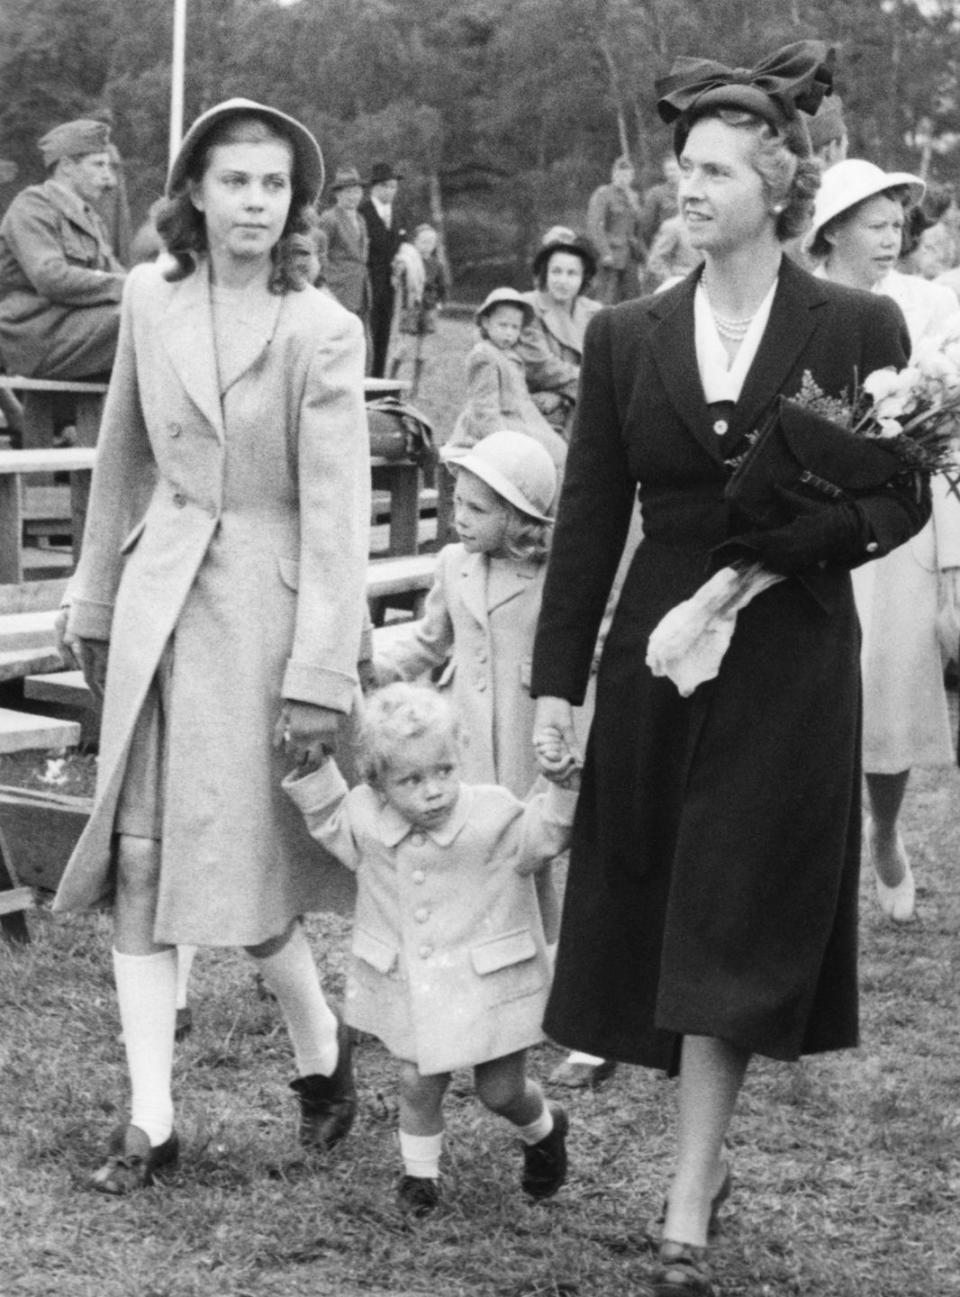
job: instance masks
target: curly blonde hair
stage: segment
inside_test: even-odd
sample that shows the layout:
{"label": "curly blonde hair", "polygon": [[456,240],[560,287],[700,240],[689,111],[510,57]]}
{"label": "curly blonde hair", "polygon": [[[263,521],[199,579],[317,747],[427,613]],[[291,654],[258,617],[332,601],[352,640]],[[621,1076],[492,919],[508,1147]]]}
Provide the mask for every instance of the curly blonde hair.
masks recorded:
{"label": "curly blonde hair", "polygon": [[437,690],[427,685],[397,682],[375,691],[365,701],[359,740],[359,768],[362,780],[375,788],[379,788],[385,771],[399,752],[411,741],[433,732],[447,735],[455,751],[459,749],[460,732],[458,723],[448,702]]}

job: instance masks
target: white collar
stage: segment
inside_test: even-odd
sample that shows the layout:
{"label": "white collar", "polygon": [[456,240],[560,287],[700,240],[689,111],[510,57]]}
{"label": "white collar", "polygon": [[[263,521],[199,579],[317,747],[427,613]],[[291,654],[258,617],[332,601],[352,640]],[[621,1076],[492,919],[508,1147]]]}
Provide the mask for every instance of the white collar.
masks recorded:
{"label": "white collar", "polygon": [[766,328],[779,280],[776,278],[755,313],[734,359],[730,361],[717,328],[701,277],[694,299],[695,351],[705,399],[708,404],[719,402],[737,402],[746,376],[755,357]]}

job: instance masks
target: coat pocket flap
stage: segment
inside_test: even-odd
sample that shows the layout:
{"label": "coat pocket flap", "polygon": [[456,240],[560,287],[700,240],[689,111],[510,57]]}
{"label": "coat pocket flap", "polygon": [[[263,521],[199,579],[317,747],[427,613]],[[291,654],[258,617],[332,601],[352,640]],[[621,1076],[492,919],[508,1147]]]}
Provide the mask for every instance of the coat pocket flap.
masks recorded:
{"label": "coat pocket flap", "polygon": [[299,590],[299,561],[292,558],[277,555],[277,565],[283,583],[292,590]]}
{"label": "coat pocket flap", "polygon": [[353,934],[352,947],[352,954],[367,963],[383,975],[389,973],[397,961],[397,950],[365,930],[357,928]]}
{"label": "coat pocket flap", "polygon": [[529,928],[522,928],[471,948],[471,959],[475,972],[480,975],[488,974],[533,958],[537,955],[537,947]]}

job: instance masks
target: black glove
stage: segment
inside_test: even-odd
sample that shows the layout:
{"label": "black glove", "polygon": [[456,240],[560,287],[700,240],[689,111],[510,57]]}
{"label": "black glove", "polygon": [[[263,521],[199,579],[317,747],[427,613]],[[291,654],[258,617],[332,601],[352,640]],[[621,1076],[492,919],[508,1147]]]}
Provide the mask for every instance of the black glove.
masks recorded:
{"label": "black glove", "polygon": [[792,522],[767,530],[752,530],[730,539],[719,549],[726,562],[736,556],[759,559],[768,570],[789,577],[821,563],[840,562],[851,564],[866,550],[865,521],[860,510],[851,501],[827,501],[813,498],[776,486],[775,491],[784,507],[793,515]]}

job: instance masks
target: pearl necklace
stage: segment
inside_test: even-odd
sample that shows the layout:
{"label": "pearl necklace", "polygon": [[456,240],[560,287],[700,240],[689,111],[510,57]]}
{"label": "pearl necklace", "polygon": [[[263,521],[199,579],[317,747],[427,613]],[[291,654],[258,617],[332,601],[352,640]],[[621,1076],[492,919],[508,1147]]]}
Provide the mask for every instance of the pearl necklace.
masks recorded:
{"label": "pearl necklace", "polygon": [[723,316],[716,311],[710,300],[709,292],[702,277],[698,286],[703,293],[712,315],[718,332],[722,338],[732,342],[739,343],[743,341],[756,314],[755,312],[748,316],[738,319]]}

